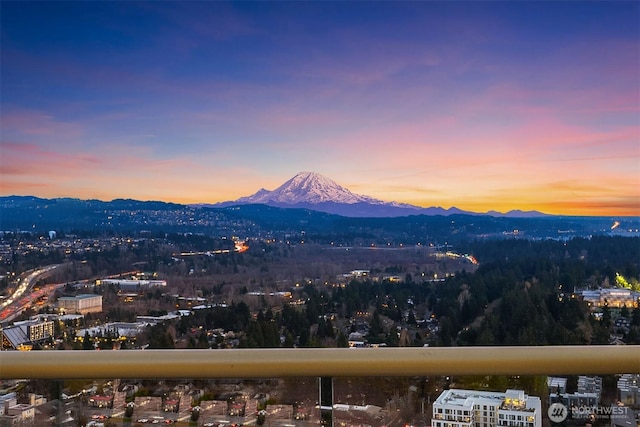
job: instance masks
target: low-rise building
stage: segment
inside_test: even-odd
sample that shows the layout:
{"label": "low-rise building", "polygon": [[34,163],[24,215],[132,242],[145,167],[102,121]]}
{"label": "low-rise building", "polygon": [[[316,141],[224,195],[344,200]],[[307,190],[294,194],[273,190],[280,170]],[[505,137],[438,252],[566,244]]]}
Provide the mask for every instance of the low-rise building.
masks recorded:
{"label": "low-rise building", "polygon": [[624,374],[618,379],[617,388],[620,402],[625,405],[630,406],[640,406],[640,374]]}
{"label": "low-rise building", "polygon": [[603,288],[596,290],[584,290],[579,292],[579,294],[588,305],[593,308],[607,306],[613,308],[617,308],[626,307],[630,308],[637,307],[640,300],[640,292],[633,291],[625,288]]}
{"label": "low-rise building", "polygon": [[103,279],[96,281],[96,285],[113,285],[117,286],[120,290],[125,291],[139,291],[148,289],[153,288],[162,287],[166,287],[167,283],[165,280],[157,280],[135,279]]}
{"label": "low-rise building", "polygon": [[600,396],[602,392],[602,378],[597,376],[593,377],[589,376],[579,376],[577,386],[577,393],[594,393]]}
{"label": "low-rise building", "polygon": [[21,404],[17,403],[17,399],[15,393],[9,393],[11,394],[0,397],[0,425],[17,426],[28,426],[32,425],[35,417],[35,407],[30,404]]}
{"label": "low-rise building", "polygon": [[102,312],[102,296],[93,294],[84,294],[73,297],[60,297],[57,302],[59,311],[74,314],[84,314],[98,312]]}
{"label": "low-rise building", "polygon": [[35,416],[35,407],[31,405],[27,404],[16,404],[6,409],[5,414],[10,417],[17,417],[17,419],[25,425],[31,425]]}
{"label": "low-rise building", "polygon": [[550,395],[551,394],[566,393],[567,378],[559,377],[547,377],[547,384]]}
{"label": "low-rise building", "polygon": [[[561,403],[571,410],[581,407],[593,407],[600,404],[600,398],[602,390],[602,377],[579,376],[577,383],[577,391],[574,393],[566,393],[566,378],[560,378],[548,379],[549,391],[549,404],[557,403]],[[559,388],[551,384],[560,385]]]}
{"label": "low-rise building", "polygon": [[228,415],[231,416],[244,416],[245,408],[245,403],[243,402],[230,402],[228,406]]}
{"label": "low-rise building", "polygon": [[92,407],[103,408],[111,408],[112,406],[113,400],[113,396],[95,395],[90,397],[88,401],[88,405]]}
{"label": "low-rise building", "polygon": [[442,392],[433,405],[432,427],[542,427],[541,401],[539,397],[529,396],[520,390],[507,390],[503,393],[497,392],[454,389],[450,389]]}
{"label": "low-rise building", "polygon": [[353,270],[348,273],[342,274],[342,278],[345,279],[360,279],[369,277],[370,273],[370,270],[360,269],[356,270]]}
{"label": "low-rise building", "polygon": [[31,349],[33,345],[43,342],[53,336],[54,332],[54,321],[44,321],[37,319],[33,319],[28,321],[18,322],[9,327],[3,328],[0,338],[2,341],[1,349]]}
{"label": "low-rise building", "polygon": [[168,398],[163,401],[162,411],[167,412],[178,412],[178,410],[180,406],[180,399],[178,398]]}
{"label": "low-rise building", "polygon": [[550,403],[561,403],[565,406],[571,409],[572,408],[587,406],[597,406],[599,403],[599,395],[595,393],[577,393],[567,393],[551,394],[549,399]]}

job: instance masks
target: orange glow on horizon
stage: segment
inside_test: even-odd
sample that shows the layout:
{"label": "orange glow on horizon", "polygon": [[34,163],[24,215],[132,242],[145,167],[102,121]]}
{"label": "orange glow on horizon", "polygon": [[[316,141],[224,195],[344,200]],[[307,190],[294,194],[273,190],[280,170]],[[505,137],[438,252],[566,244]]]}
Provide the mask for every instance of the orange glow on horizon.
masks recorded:
{"label": "orange glow on horizon", "polygon": [[[457,202],[448,199],[439,199],[435,197],[415,197],[406,199],[384,200],[405,203],[425,208],[434,207],[440,207],[447,209],[454,207],[462,210],[479,213],[493,211],[504,213],[514,210],[529,211],[533,210],[552,215],[579,216],[640,216],[640,197],[610,197],[597,195],[589,198],[562,201],[529,200],[524,197],[518,197],[501,199],[477,196],[472,199],[461,199]],[[95,199],[105,201],[110,201],[116,199],[132,199],[144,201],[157,201],[182,204],[212,204],[234,200],[254,193],[259,188],[254,188],[246,190],[234,189],[228,189],[224,192],[220,191],[215,192],[215,197],[207,197],[208,191],[197,191],[192,194],[187,193],[178,188],[164,188],[162,192],[149,192],[145,193],[131,192],[116,193],[112,191],[93,189],[66,194],[38,185],[27,186],[2,182],[2,196],[15,195],[31,195],[44,198],[50,198],[69,197],[83,199]]]}

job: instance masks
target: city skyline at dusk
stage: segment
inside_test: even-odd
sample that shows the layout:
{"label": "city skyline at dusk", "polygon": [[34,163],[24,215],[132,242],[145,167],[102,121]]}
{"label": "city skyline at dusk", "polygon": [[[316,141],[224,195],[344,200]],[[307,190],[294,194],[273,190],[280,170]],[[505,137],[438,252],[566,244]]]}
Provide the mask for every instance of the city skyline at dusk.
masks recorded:
{"label": "city skyline at dusk", "polygon": [[507,2],[36,2],[2,2],[0,195],[155,200],[183,203],[214,203],[248,196],[262,187],[272,190],[302,170],[317,171],[358,194],[421,206],[455,207],[476,212],[526,210],[565,215],[640,215],[640,3],[631,1]]}

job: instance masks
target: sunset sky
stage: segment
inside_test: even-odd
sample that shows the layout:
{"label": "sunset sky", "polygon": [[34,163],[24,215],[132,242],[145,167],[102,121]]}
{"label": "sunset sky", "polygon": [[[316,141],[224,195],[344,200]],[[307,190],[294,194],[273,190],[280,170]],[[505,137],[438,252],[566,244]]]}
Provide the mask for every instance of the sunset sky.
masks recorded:
{"label": "sunset sky", "polygon": [[547,213],[573,215],[640,215],[640,2],[634,1],[434,2],[174,2],[2,2],[1,6],[1,103],[0,194],[102,199],[127,198],[193,203],[211,203],[245,197],[263,187],[271,190],[301,171],[318,171],[358,194],[423,206],[455,207],[480,212],[536,209]]}

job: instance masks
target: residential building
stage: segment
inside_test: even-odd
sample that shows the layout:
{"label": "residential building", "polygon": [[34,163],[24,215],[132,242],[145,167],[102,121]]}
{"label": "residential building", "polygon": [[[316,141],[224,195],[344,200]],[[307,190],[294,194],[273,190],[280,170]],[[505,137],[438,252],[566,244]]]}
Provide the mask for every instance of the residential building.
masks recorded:
{"label": "residential building", "polygon": [[625,288],[603,288],[596,290],[585,290],[578,292],[591,308],[607,306],[613,308],[620,308],[624,306],[630,308],[637,307],[640,300],[640,292],[633,291]]}
{"label": "residential building", "polygon": [[566,393],[550,394],[549,399],[549,404],[556,403],[561,403],[569,408],[587,406],[597,406],[599,403],[599,395],[595,393]]}
{"label": "residential building", "polygon": [[35,416],[35,406],[28,404],[21,404],[17,403],[17,399],[15,393],[11,393],[0,397],[0,425],[22,426],[33,425],[33,421]]}
{"label": "residential building", "polygon": [[551,394],[566,393],[566,389],[567,379],[560,377],[547,377],[547,384],[550,395]]}
{"label": "residential building", "polygon": [[529,396],[520,390],[507,390],[503,393],[499,392],[454,389],[450,389],[442,392],[433,405],[432,427],[542,427],[541,402],[539,397]]}
{"label": "residential building", "polygon": [[88,401],[88,405],[92,407],[103,408],[111,408],[112,406],[113,400],[113,396],[99,395],[95,395],[90,397]]}
{"label": "residential building", "polygon": [[35,322],[29,323],[26,325],[27,331],[27,336],[31,342],[38,342],[46,339],[54,335],[54,321],[37,321]]}
{"label": "residential building", "polygon": [[90,328],[80,329],[76,330],[76,337],[83,337],[88,333],[90,337],[95,337],[106,336],[110,334],[118,338],[132,338],[144,331],[144,330],[149,323],[139,322],[134,323],[122,322],[113,322],[94,326]]}
{"label": "residential building", "polygon": [[165,399],[162,406],[162,410],[165,412],[178,412],[178,410],[180,406],[180,399],[178,398],[169,398]]}
{"label": "residential building", "polygon": [[37,406],[45,404],[47,402],[47,398],[42,395],[34,394],[35,393],[31,393],[28,395],[29,399],[29,403],[34,406]]}
{"label": "residential building", "polygon": [[629,406],[640,406],[640,374],[623,374],[618,380],[617,385],[619,400],[623,404]]}
{"label": "residential building", "polygon": [[596,377],[584,376],[579,376],[577,386],[577,393],[594,393],[600,396],[602,392],[602,378],[597,376]]}
{"label": "residential building", "polygon": [[556,403],[561,403],[570,408],[574,408],[584,406],[599,406],[602,389],[602,377],[579,376],[577,383],[577,393],[566,393],[566,378],[548,378],[547,383],[549,387],[549,404]]}
{"label": "residential building", "polygon": [[11,326],[3,328],[0,339],[2,340],[2,349],[20,349],[29,350],[34,344],[41,343],[54,335],[54,321],[44,321],[37,319],[33,319],[28,321],[18,322]]}
{"label": "residential building", "polygon": [[357,270],[353,270],[348,273],[343,274],[342,277],[346,279],[358,279],[365,278],[369,277],[370,273],[370,270],[359,269]]}

